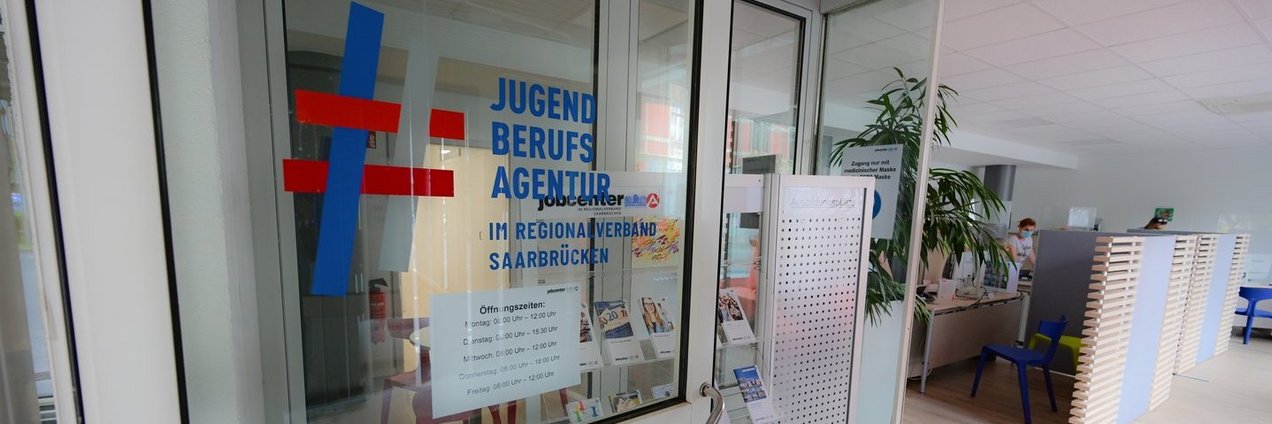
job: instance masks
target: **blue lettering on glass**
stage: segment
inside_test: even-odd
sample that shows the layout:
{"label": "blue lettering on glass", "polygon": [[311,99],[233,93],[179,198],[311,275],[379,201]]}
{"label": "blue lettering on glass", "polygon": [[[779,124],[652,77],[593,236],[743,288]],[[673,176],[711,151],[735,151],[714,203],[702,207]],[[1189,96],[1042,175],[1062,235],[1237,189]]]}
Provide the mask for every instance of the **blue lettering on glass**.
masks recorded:
{"label": "blue lettering on glass", "polygon": [[[492,154],[521,158],[586,163],[592,163],[596,157],[594,136],[589,132],[527,124],[511,124],[496,120],[491,123]],[[601,172],[535,168],[497,166],[491,191],[491,198],[526,199],[540,200],[559,197],[601,197],[608,196],[611,179],[607,173]],[[592,124],[596,116],[596,101],[593,95],[563,88],[501,77],[498,82],[498,98],[490,106],[491,111],[527,114],[536,117],[583,124]]]}

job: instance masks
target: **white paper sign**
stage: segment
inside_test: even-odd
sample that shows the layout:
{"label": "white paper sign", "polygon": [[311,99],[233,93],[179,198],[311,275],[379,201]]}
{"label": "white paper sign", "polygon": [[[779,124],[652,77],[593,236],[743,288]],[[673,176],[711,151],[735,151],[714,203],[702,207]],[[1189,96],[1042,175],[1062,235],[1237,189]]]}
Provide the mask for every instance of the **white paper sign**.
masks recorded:
{"label": "white paper sign", "polygon": [[441,417],[527,397],[579,384],[579,352],[577,342],[580,331],[578,316],[575,312],[580,298],[579,284],[572,283],[556,285],[437,295],[431,297],[431,349],[433,418]]}
{"label": "white paper sign", "polygon": [[580,371],[586,371],[599,368],[603,365],[599,345],[586,304],[581,304],[579,342]]}
{"label": "white paper sign", "polygon": [[755,342],[755,335],[743,310],[738,295],[733,288],[719,289],[718,302],[718,313],[727,344]]}
{"label": "white paper sign", "polygon": [[874,177],[876,179],[874,196],[875,206],[872,212],[872,238],[891,239],[893,234],[903,157],[903,148],[897,145],[888,146],[865,146],[844,148],[842,159],[842,175]]}
{"label": "white paper sign", "polygon": [[757,369],[754,365],[733,370],[737,379],[741,393],[751,419],[754,424],[762,424],[775,422],[775,412],[771,397],[769,396]]}

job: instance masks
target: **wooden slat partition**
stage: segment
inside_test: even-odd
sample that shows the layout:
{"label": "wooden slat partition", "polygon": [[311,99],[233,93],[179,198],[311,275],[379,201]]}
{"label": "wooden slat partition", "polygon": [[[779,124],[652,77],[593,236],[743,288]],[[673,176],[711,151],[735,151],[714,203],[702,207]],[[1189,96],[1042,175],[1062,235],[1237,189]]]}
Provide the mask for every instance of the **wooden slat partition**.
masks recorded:
{"label": "wooden slat partition", "polygon": [[1215,343],[1215,356],[1227,352],[1232,332],[1232,328],[1235,316],[1234,312],[1237,306],[1239,289],[1245,276],[1245,266],[1251,238],[1250,234],[1239,234],[1236,239],[1230,272],[1220,319],[1220,326]]}
{"label": "wooden slat partition", "polygon": [[1213,234],[1200,234],[1198,238],[1197,249],[1192,271],[1189,293],[1184,311],[1179,352],[1176,359],[1175,374],[1181,374],[1196,365],[1202,325],[1204,319],[1208,290],[1212,277],[1214,259],[1218,245],[1218,236]]}
{"label": "wooden slat partition", "polygon": [[1179,349],[1185,308],[1191,283],[1192,269],[1195,259],[1198,240],[1197,235],[1181,235],[1176,237],[1172,262],[1171,275],[1168,287],[1166,304],[1152,389],[1150,397],[1150,409],[1154,409],[1169,398],[1171,385]]}
{"label": "wooden slat partition", "polygon": [[1080,356],[1070,423],[1079,424],[1103,424],[1117,422],[1132,316],[1143,246],[1142,237],[1099,237],[1097,241],[1092,275],[1083,332],[1083,346]]}

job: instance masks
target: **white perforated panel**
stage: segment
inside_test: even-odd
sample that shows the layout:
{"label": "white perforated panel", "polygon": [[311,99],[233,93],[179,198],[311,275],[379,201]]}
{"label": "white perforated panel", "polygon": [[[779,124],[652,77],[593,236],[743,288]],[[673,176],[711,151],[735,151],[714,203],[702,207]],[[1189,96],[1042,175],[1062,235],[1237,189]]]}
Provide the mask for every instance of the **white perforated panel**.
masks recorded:
{"label": "white perforated panel", "polygon": [[868,240],[868,226],[863,228],[866,190],[859,188],[827,187],[794,187],[787,183],[780,193],[777,212],[766,220],[773,241],[770,279],[772,322],[771,368],[774,403],[780,423],[843,423],[848,419],[850,394],[854,365],[854,339],[860,330],[858,309],[864,293],[859,293],[863,240]]}

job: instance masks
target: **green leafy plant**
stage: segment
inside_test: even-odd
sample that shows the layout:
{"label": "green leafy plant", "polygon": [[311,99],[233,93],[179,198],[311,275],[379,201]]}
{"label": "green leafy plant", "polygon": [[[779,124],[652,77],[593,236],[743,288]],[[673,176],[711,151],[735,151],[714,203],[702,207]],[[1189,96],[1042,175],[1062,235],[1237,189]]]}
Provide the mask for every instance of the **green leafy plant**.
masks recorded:
{"label": "green leafy plant", "polygon": [[[842,162],[845,148],[866,146],[903,145],[899,194],[893,239],[872,239],[870,248],[871,268],[868,276],[867,297],[867,317],[874,323],[885,314],[891,315],[891,303],[904,298],[906,289],[904,279],[907,258],[910,253],[909,239],[917,181],[919,153],[924,141],[935,145],[949,145],[949,133],[957,124],[949,111],[947,101],[956,98],[958,92],[945,85],[937,85],[934,130],[926,141],[921,132],[928,80],[908,77],[899,69],[894,68],[898,78],[884,86],[881,95],[866,102],[879,111],[874,121],[855,137],[835,142],[830,159],[833,166]],[[973,173],[942,168],[932,168],[924,187],[927,192],[922,241],[919,252],[924,269],[928,267],[927,252],[937,251],[955,258],[970,251],[977,267],[987,264],[993,269],[1006,269],[1009,260],[1007,251],[999,242],[987,221],[1005,209],[1001,200]],[[928,320],[932,312],[921,298],[916,300],[915,314],[917,319]]]}

